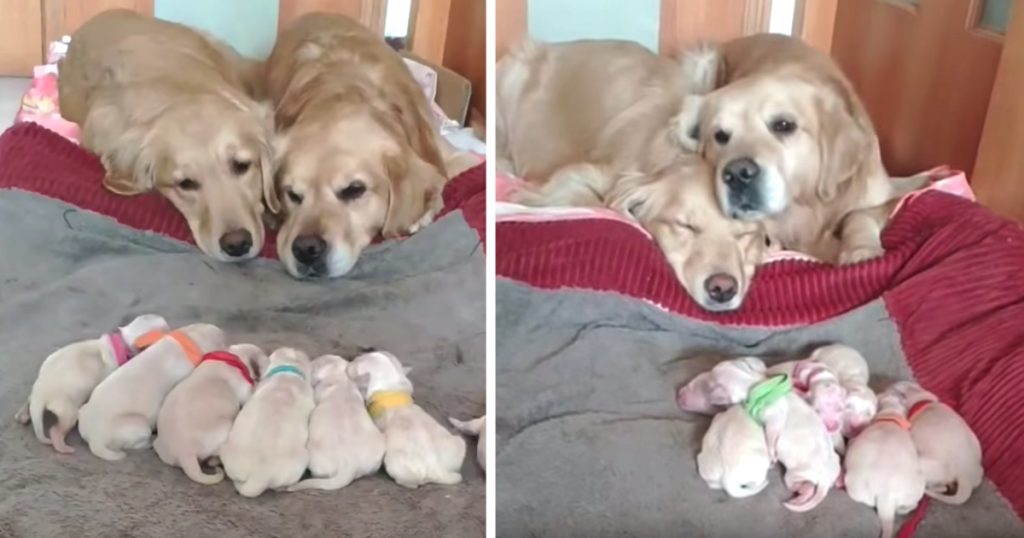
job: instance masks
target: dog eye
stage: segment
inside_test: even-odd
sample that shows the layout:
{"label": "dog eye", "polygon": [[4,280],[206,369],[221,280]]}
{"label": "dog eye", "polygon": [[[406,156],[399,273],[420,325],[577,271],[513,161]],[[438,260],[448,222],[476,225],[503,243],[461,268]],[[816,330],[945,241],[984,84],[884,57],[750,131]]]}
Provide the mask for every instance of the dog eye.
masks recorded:
{"label": "dog eye", "polygon": [[772,132],[779,134],[789,134],[793,132],[797,129],[797,123],[791,120],[783,118],[779,118],[772,121],[769,126]]}
{"label": "dog eye", "polygon": [[731,137],[730,133],[720,129],[715,131],[714,136],[715,141],[720,145],[724,145],[728,143]]}
{"label": "dog eye", "polygon": [[188,191],[193,191],[197,190],[201,187],[198,182],[190,178],[184,178],[178,182],[178,187],[183,190]]}
{"label": "dog eye", "polygon": [[243,161],[232,159],[230,164],[231,166],[232,173],[236,175],[241,175],[246,173],[249,169],[251,165],[251,161]]}
{"label": "dog eye", "polygon": [[349,201],[354,200],[362,196],[366,191],[366,185],[361,181],[355,181],[336,193],[337,198],[343,201]]}
{"label": "dog eye", "polygon": [[678,225],[694,234],[698,234],[701,233],[701,229],[699,227],[683,222],[677,222]]}
{"label": "dog eye", "polygon": [[286,194],[290,201],[296,204],[301,204],[303,200],[303,196],[300,195],[290,188],[286,189]]}

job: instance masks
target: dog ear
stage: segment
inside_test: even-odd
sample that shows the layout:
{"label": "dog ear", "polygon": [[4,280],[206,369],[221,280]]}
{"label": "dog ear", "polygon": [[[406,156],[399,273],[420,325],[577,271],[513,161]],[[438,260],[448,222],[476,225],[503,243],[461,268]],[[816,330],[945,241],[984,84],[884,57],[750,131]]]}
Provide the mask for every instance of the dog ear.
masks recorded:
{"label": "dog ear", "polygon": [[393,238],[410,233],[413,227],[431,211],[438,211],[440,203],[440,190],[446,179],[435,168],[422,160],[417,154],[408,153],[403,156],[385,156],[384,167],[388,180],[389,198],[387,211],[381,232],[385,238]]}
{"label": "dog ear", "polygon": [[842,87],[838,82],[834,87],[841,102],[837,103],[832,99],[822,99],[819,116],[822,120],[821,131],[819,136],[820,168],[816,191],[817,196],[824,201],[832,200],[838,193],[840,185],[851,178],[868,159],[877,155],[877,138],[862,106],[850,90]]}
{"label": "dog ear", "polygon": [[[155,188],[159,156],[149,135],[139,136],[128,132],[124,145],[102,159],[106,172],[103,182],[104,187],[113,193],[125,196],[132,196],[151,191]],[[137,145],[130,150],[126,145]]]}

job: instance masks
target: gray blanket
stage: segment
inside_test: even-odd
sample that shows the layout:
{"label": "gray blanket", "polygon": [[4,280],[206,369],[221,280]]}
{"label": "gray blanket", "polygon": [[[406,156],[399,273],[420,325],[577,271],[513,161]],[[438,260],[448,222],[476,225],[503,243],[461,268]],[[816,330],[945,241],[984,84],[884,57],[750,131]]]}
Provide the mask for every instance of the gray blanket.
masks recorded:
{"label": "gray blanket", "polygon": [[[880,300],[828,322],[804,328],[777,331],[726,328],[673,316],[643,302],[610,294],[573,291],[537,291],[501,278],[496,284],[497,394],[496,429],[497,528],[499,536],[671,537],[876,537],[880,529],[874,510],[851,501],[842,491],[832,491],[821,506],[806,514],[791,513],[781,505],[788,495],[777,468],[770,476],[772,484],[756,497],[738,500],[709,489],[696,472],[696,455],[709,418],[683,415],[675,406],[675,388],[712,364],[704,359],[682,359],[704,353],[793,356],[817,344],[839,341],[852,345],[870,358],[873,382],[882,385],[895,378],[907,378],[910,372],[901,354],[898,334]],[[922,538],[1024,536],[1024,528],[988,482],[962,508],[933,503],[916,535]]]}
{"label": "gray blanket", "polygon": [[135,452],[118,464],[95,459],[75,433],[68,440],[78,451],[69,457],[56,454],[11,418],[27,396],[42,358],[64,343],[97,336],[142,312],[162,313],[174,326],[203,320],[223,327],[235,341],[256,343],[268,351],[283,345],[299,347],[313,356],[329,352],[349,356],[366,346],[392,350],[410,367],[417,402],[445,425],[449,416],[469,419],[485,412],[484,341],[485,288],[483,254],[479,240],[457,211],[405,241],[370,248],[350,276],[330,282],[295,282],[274,261],[262,260],[236,266],[209,261],[188,245],[127,229],[103,217],[22,192],[0,191],[0,394],[0,537],[30,538],[77,537],[212,537],[225,538],[331,536],[483,536],[485,527],[485,486],[474,457],[475,440],[468,440],[462,485],[404,489],[380,473],[335,492],[268,493],[253,501],[238,496],[229,482],[205,487],[189,481],[180,470],[163,465],[152,451]]}

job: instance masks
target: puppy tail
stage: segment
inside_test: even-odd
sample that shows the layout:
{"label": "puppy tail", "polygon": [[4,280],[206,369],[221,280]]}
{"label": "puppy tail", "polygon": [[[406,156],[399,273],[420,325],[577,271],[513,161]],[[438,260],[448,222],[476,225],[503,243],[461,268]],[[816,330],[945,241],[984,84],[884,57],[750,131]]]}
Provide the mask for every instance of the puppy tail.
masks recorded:
{"label": "puppy tail", "polygon": [[92,438],[89,443],[89,447],[91,452],[98,457],[107,461],[118,461],[126,457],[126,452],[112,449],[104,444],[107,441],[99,441]]}
{"label": "puppy tail", "polygon": [[784,506],[791,511],[796,512],[806,512],[814,508],[823,501],[829,490],[828,486],[819,485],[809,481],[801,482],[797,489],[797,493],[795,497],[784,503]]}
{"label": "puppy tail", "polygon": [[194,457],[184,457],[179,460],[182,469],[187,476],[192,480],[198,483],[206,485],[212,485],[220,483],[224,478],[224,470],[218,469],[212,474],[208,474],[203,472],[198,460]]}
{"label": "puppy tail", "polygon": [[244,497],[253,498],[257,497],[267,490],[267,484],[251,479],[244,481],[235,481],[234,484],[237,492]]}
{"label": "puppy tail", "polygon": [[341,474],[337,474],[330,477],[324,478],[312,478],[301,481],[287,488],[288,493],[310,489],[329,490],[335,490],[343,488],[353,481],[353,477]]}
{"label": "puppy tail", "polygon": [[927,488],[926,493],[928,496],[944,503],[956,505],[964,504],[969,498],[972,492],[972,488],[961,485],[959,480],[955,480],[950,483],[940,485]]}
{"label": "puppy tail", "polygon": [[52,443],[44,431],[44,417],[46,409],[45,402],[40,398],[31,398],[29,405],[29,411],[33,429],[36,437],[41,442],[48,445]]}
{"label": "puppy tail", "polygon": [[481,417],[467,421],[463,421],[450,417],[449,416],[449,421],[455,429],[464,434],[470,436],[479,436],[483,427],[485,417],[481,415]]}
{"label": "puppy tail", "polygon": [[892,538],[894,529],[895,507],[895,502],[888,494],[884,494],[876,499],[876,509],[881,525],[881,538]]}

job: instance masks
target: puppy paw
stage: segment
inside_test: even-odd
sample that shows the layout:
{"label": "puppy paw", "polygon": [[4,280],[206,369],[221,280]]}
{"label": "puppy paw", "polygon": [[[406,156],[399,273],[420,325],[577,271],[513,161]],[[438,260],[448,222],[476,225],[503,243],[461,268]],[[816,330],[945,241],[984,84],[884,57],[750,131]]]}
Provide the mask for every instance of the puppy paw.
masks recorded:
{"label": "puppy paw", "polygon": [[28,404],[27,403],[18,410],[14,417],[17,422],[21,424],[28,424],[30,420],[30,416]]}
{"label": "puppy paw", "polygon": [[860,247],[852,249],[845,250],[840,253],[838,260],[840,265],[848,265],[862,262],[882,256],[885,250],[880,247]]}

